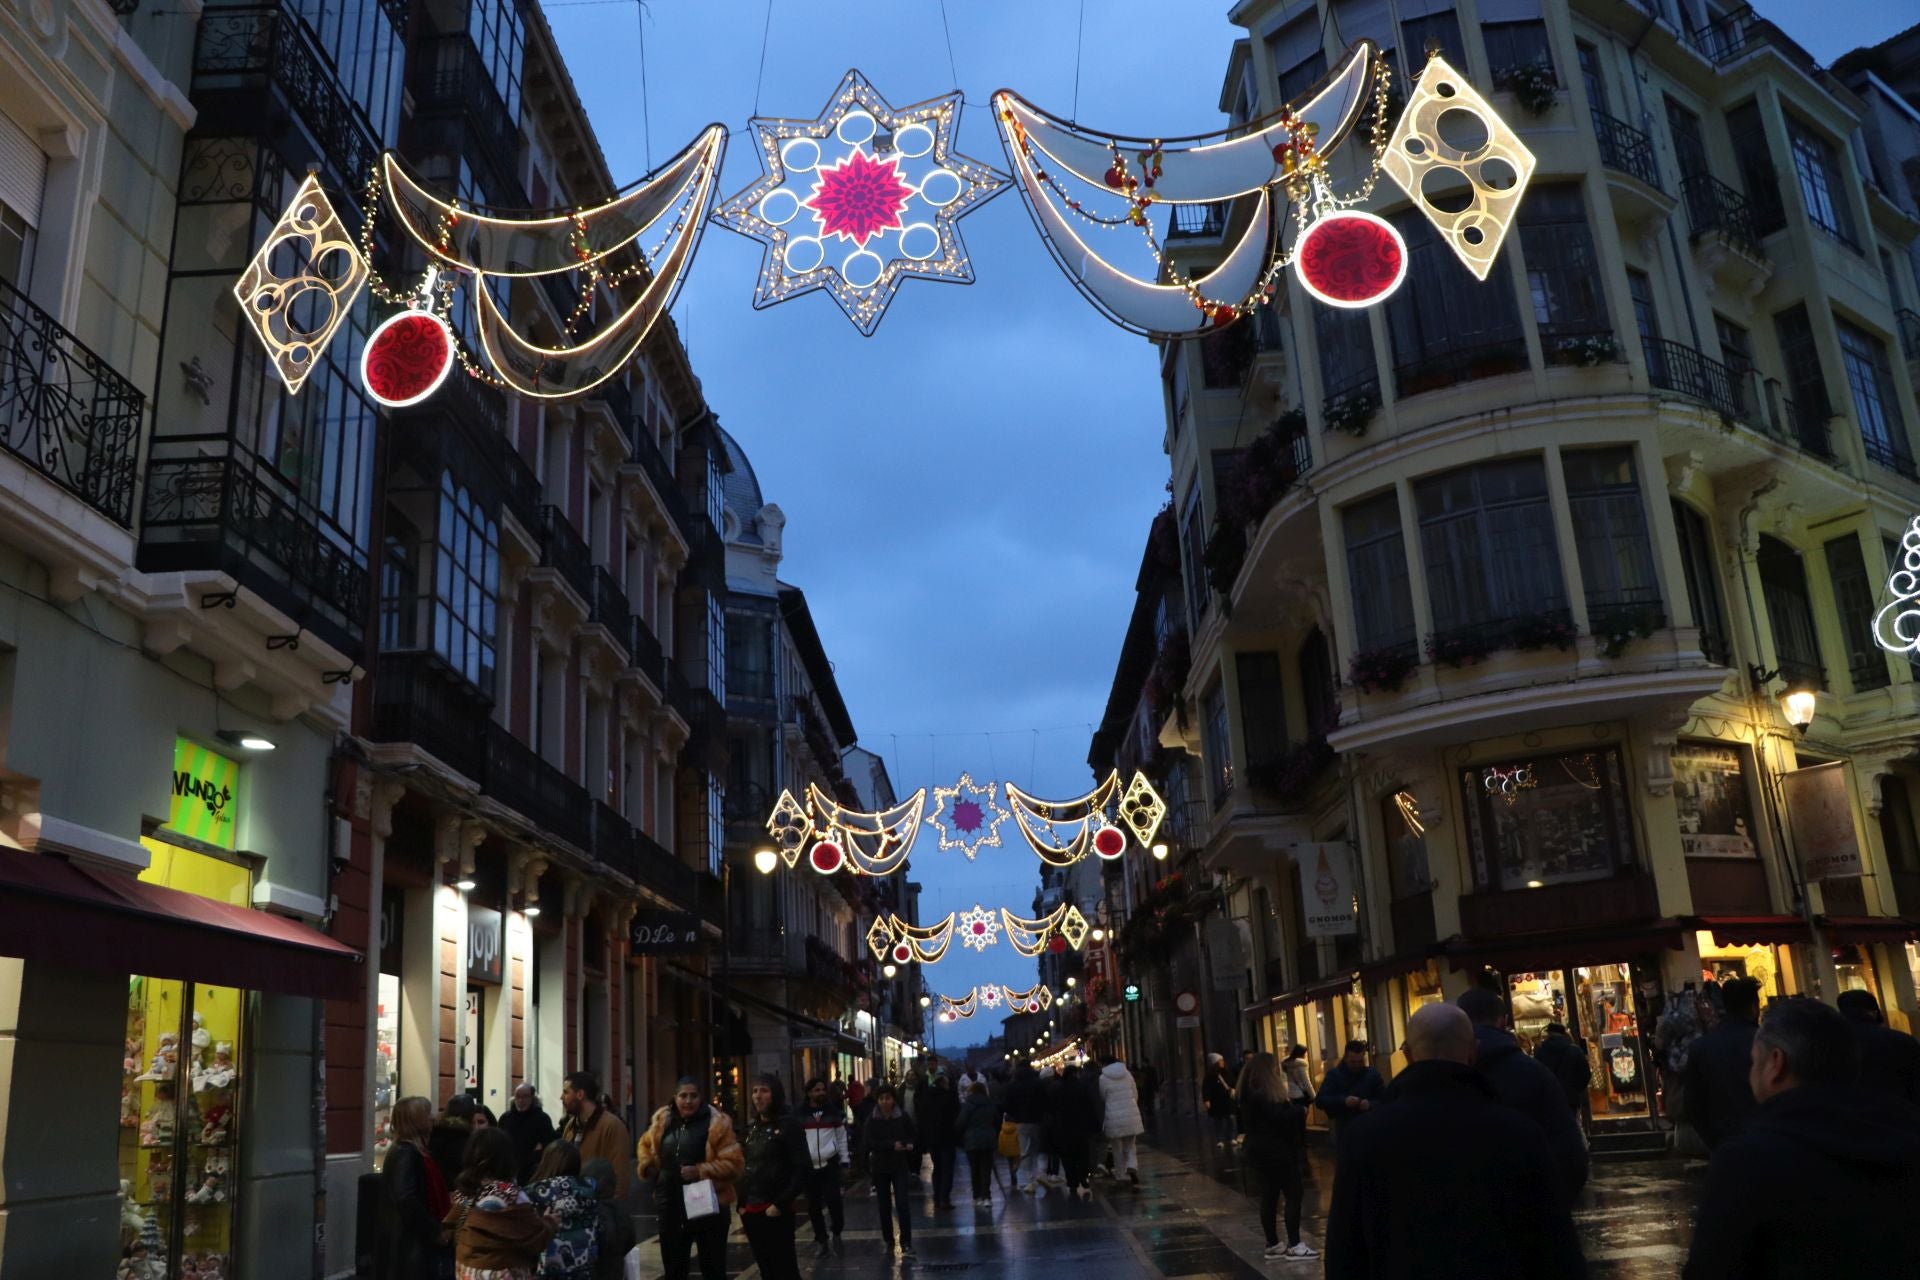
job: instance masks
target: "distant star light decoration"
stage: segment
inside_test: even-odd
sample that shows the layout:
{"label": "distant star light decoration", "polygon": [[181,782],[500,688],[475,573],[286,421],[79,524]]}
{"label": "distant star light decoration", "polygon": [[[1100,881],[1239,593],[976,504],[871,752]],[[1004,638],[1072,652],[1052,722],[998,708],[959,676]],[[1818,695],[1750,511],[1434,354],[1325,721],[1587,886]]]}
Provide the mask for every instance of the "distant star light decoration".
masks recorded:
{"label": "distant star light decoration", "polygon": [[896,110],[855,70],[849,71],[819,117],[811,120],[755,117],[751,122],[765,175],[717,207],[714,221],[767,247],[752,305],[758,310],[824,288],[865,337],[876,330],[903,279],[913,278],[971,284],[973,268],[954,223],[1005,188],[1009,180],[993,168],[953,151],[962,102],[959,91]]}
{"label": "distant star light decoration", "polygon": [[960,848],[969,860],[974,860],[980,848],[1002,846],[998,827],[1012,816],[997,800],[998,785],[990,782],[984,786],[974,783],[969,774],[963,772],[954,786],[933,788],[936,809],[926,823],[937,830],[940,850]]}
{"label": "distant star light decoration", "polygon": [[974,950],[983,952],[997,941],[1001,923],[996,914],[976,904],[974,909],[960,914],[958,930],[962,945]]}

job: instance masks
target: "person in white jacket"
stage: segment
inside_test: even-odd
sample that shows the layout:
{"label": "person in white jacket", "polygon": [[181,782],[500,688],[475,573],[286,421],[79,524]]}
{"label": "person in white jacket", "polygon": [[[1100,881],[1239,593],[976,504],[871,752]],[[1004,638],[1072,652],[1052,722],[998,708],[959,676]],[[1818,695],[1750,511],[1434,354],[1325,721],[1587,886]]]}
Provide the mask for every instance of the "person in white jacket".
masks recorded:
{"label": "person in white jacket", "polygon": [[[806,1105],[801,1114],[800,1121],[811,1161],[807,1182],[807,1200],[819,1256],[828,1256],[840,1245],[844,1219],[840,1168],[850,1155],[845,1108],[829,1099],[828,1086],[823,1079],[813,1078],[806,1085]],[[828,1233],[830,1215],[831,1239]]]}
{"label": "person in white jacket", "polygon": [[1116,1145],[1115,1169],[1123,1167],[1130,1182],[1138,1185],[1137,1138],[1144,1130],[1135,1079],[1122,1061],[1110,1054],[1105,1057],[1099,1080],[1099,1089],[1103,1107],[1103,1132]]}

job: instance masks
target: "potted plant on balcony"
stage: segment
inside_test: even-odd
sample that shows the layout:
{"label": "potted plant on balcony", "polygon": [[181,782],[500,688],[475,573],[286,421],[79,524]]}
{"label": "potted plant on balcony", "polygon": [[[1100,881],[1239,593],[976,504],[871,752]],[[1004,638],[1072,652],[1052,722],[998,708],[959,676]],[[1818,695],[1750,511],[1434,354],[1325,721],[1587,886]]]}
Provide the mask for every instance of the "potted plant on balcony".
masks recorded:
{"label": "potted plant on balcony", "polygon": [[1548,353],[1554,363],[1590,368],[1616,361],[1620,358],[1620,346],[1611,333],[1563,337],[1554,342]]}
{"label": "potted plant on balcony", "polygon": [[1284,811],[1297,810],[1325,770],[1332,762],[1336,753],[1324,740],[1316,738],[1290,747],[1269,762],[1249,767],[1247,771],[1248,780],[1255,790],[1270,794]]}
{"label": "potted plant on balcony", "polygon": [[1511,91],[1520,107],[1533,116],[1542,116],[1552,109],[1557,97],[1557,83],[1551,64],[1544,59],[1505,68],[1495,74],[1495,84]]}
{"label": "potted plant on balcony", "polygon": [[1522,616],[1514,620],[1511,631],[1512,647],[1522,650],[1556,649],[1564,651],[1572,647],[1577,638],[1577,631],[1570,617],[1559,611],[1546,611]]}
{"label": "potted plant on balcony", "polygon": [[1216,521],[1202,554],[1210,586],[1221,596],[1224,607],[1230,611],[1232,590],[1247,553],[1247,544],[1243,524],[1227,520],[1224,513]]}
{"label": "potted plant on balcony", "polygon": [[1326,431],[1337,431],[1356,437],[1363,436],[1368,425],[1382,405],[1377,391],[1362,390],[1331,398],[1323,406],[1323,426]]}
{"label": "potted plant on balcony", "polygon": [[1389,645],[1356,653],[1350,665],[1347,682],[1363,692],[1397,692],[1418,665],[1418,652],[1408,645]]}
{"label": "potted plant on balcony", "polygon": [[1591,611],[1591,630],[1596,639],[1601,655],[1609,659],[1618,659],[1633,640],[1647,638],[1666,623],[1664,611],[1658,603],[1607,605]]}
{"label": "potted plant on balcony", "polygon": [[1426,642],[1427,653],[1432,661],[1445,664],[1456,669],[1482,661],[1492,652],[1494,645],[1485,627],[1464,627],[1446,631],[1436,632],[1429,635]]}

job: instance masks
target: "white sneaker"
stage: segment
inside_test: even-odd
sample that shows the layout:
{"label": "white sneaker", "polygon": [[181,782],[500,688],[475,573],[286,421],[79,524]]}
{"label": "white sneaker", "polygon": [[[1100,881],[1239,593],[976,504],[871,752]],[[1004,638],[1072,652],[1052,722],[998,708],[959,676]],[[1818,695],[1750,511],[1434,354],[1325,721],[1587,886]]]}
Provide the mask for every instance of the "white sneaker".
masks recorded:
{"label": "white sneaker", "polygon": [[1286,1255],[1288,1246],[1277,1243],[1266,1247],[1263,1253],[1263,1258],[1270,1260],[1282,1258]]}
{"label": "white sneaker", "polygon": [[1321,1255],[1315,1250],[1303,1242],[1289,1247],[1282,1256],[1289,1261],[1301,1261],[1315,1259]]}

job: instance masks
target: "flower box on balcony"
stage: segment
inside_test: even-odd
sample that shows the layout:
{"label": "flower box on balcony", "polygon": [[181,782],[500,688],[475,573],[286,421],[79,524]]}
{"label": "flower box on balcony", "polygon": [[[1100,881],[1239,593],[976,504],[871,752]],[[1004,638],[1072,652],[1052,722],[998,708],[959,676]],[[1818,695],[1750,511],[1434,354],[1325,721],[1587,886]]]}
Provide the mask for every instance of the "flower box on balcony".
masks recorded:
{"label": "flower box on balcony", "polygon": [[1350,665],[1348,683],[1363,692],[1397,692],[1419,664],[1417,651],[1410,643],[1380,647],[1356,653]]}

